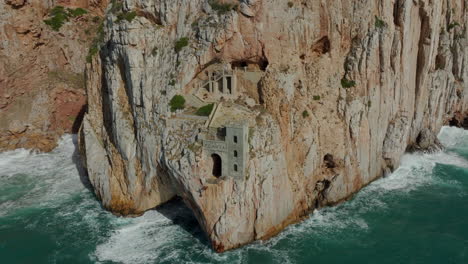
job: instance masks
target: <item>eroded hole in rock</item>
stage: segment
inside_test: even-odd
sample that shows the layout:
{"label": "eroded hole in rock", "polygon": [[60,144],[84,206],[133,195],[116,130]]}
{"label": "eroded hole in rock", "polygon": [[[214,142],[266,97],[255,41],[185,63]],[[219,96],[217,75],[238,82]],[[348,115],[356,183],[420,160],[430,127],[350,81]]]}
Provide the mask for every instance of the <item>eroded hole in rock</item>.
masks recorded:
{"label": "eroded hole in rock", "polygon": [[335,163],[333,155],[330,154],[326,154],[324,157],[324,163],[327,168],[336,168],[336,163]]}
{"label": "eroded hole in rock", "polygon": [[[153,209],[166,218],[170,220],[172,225],[176,225],[185,230],[187,234],[189,234],[201,243],[209,247],[211,243],[202,228],[198,221],[196,216],[201,217],[201,212],[197,209],[197,205],[189,199],[183,200],[181,197],[177,196],[169,201]],[[166,228],[167,224],[166,223],[160,228]]]}
{"label": "eroded hole in rock", "polygon": [[459,121],[455,118],[452,118],[449,122],[449,126],[459,127],[461,125]]}
{"label": "eroded hole in rock", "polygon": [[445,57],[440,54],[439,53],[436,57],[436,70],[444,69],[446,65],[446,62]]}
{"label": "eroded hole in rock", "polygon": [[233,68],[241,68],[248,67],[249,63],[246,61],[233,61],[231,64]]}
{"label": "eroded hole in rock", "polygon": [[316,53],[323,54],[329,53],[331,45],[328,36],[324,36],[319,40],[312,46],[312,51]]}
{"label": "eroded hole in rock", "polygon": [[254,70],[258,70],[265,71],[269,64],[268,60],[264,58],[257,58],[259,59],[249,60],[240,60],[231,62],[231,65],[233,69],[237,69]]}
{"label": "eroded hole in rock", "polygon": [[217,154],[212,154],[211,156],[213,164],[212,173],[213,176],[218,178],[221,177],[222,173],[222,161],[221,157]]}
{"label": "eroded hole in rock", "polygon": [[400,0],[396,0],[393,7],[393,14],[394,24],[397,26],[401,26],[400,19],[401,12],[402,6],[400,2],[401,2]]}
{"label": "eroded hole in rock", "polygon": [[266,71],[267,68],[269,64],[268,60],[264,59],[260,59],[259,63],[258,63],[260,68],[262,71]]}
{"label": "eroded hole in rock", "polygon": [[264,96],[262,82],[259,82],[257,85],[257,90],[259,99],[259,103],[262,104],[264,104]]}
{"label": "eroded hole in rock", "polygon": [[318,208],[325,205],[326,203],[326,199],[327,191],[329,188],[331,184],[331,183],[329,180],[325,179],[326,180],[318,181],[316,184],[315,188],[315,192],[317,192],[317,196],[315,202],[315,208]]}

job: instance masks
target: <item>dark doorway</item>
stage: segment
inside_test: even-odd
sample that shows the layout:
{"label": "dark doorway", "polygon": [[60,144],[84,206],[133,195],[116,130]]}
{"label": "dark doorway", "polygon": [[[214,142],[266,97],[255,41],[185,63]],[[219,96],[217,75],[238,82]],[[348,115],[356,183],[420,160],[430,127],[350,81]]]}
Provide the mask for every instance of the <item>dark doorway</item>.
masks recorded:
{"label": "dark doorway", "polygon": [[217,177],[217,178],[221,177],[222,173],[222,161],[221,157],[217,154],[212,154],[211,156],[213,163],[213,167],[212,172],[213,176]]}
{"label": "dark doorway", "polygon": [[223,93],[224,91],[224,87],[223,78],[220,78],[218,81],[218,89],[219,93]]}
{"label": "dark doorway", "polygon": [[227,92],[228,94],[232,94],[232,78],[230,77],[226,77],[227,83]]}

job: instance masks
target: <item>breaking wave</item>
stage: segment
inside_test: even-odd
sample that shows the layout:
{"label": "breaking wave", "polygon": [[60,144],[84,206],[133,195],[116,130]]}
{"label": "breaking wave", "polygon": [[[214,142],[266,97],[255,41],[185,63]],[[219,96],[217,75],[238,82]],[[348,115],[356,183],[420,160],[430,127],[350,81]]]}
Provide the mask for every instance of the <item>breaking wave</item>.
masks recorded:
{"label": "breaking wave", "polygon": [[[115,231],[107,241],[97,247],[95,255],[98,260],[107,260],[124,263],[169,263],[173,260],[185,261],[189,263],[246,263],[252,263],[257,255],[268,259],[272,263],[295,263],[299,252],[295,252],[295,248],[300,248],[304,241],[315,240],[309,244],[311,250],[320,251],[321,247],[320,242],[327,238],[337,243],[343,238],[343,233],[366,234],[371,224],[365,214],[373,213],[388,214],[393,208],[389,200],[396,199],[400,200],[411,195],[411,192],[432,185],[443,185],[456,191],[462,192],[461,196],[466,196],[465,191],[460,189],[460,183],[455,180],[444,179],[433,175],[432,171],[439,164],[468,168],[468,161],[453,151],[430,154],[407,154],[403,156],[400,167],[392,174],[373,183],[362,190],[351,200],[336,207],[326,208],[313,212],[310,218],[301,223],[289,227],[277,236],[265,242],[257,242],[240,249],[221,254],[216,254],[207,246],[195,241],[178,226],[171,225],[170,221],[162,215],[152,211]],[[468,133],[460,129],[444,127],[438,138],[448,148],[468,141]],[[188,248],[184,247],[178,248],[175,244],[190,244]]]}
{"label": "breaking wave", "polygon": [[[289,227],[277,236],[267,241],[254,243],[239,249],[220,254],[213,252],[190,210],[178,202],[150,211],[138,218],[123,218],[114,216],[102,209],[90,191],[83,184],[75,151],[75,138],[69,135],[63,138],[52,153],[36,153],[25,150],[16,150],[0,154],[0,238],[11,230],[19,230],[19,235],[28,237],[27,242],[17,242],[26,247],[35,241],[43,241],[43,236],[33,237],[35,233],[47,234],[50,244],[48,249],[36,254],[44,254],[45,262],[74,263],[292,263],[307,263],[313,261],[320,263],[342,263],[347,259],[354,259],[361,264],[365,260],[384,263],[412,262],[411,256],[417,256],[419,251],[410,243],[417,244],[422,240],[442,241],[445,236],[455,243],[450,247],[468,252],[464,240],[463,225],[468,219],[449,210],[465,211],[463,202],[468,196],[468,131],[455,128],[444,127],[438,137],[447,150],[432,154],[408,154],[403,156],[400,167],[392,174],[374,182],[359,192],[349,201],[337,206],[314,211],[307,220]],[[13,235],[7,243],[0,241],[0,254],[15,261],[23,251],[7,245],[16,243]],[[438,215],[443,215],[445,222],[454,219],[449,226],[462,228],[437,234],[437,230],[444,230],[444,225],[417,220],[422,214],[436,223]],[[401,243],[412,250],[413,254],[402,254],[396,259],[384,252],[401,250]],[[454,263],[465,258],[445,249],[447,261],[454,257]],[[32,255],[25,262],[41,263],[39,256]],[[375,258],[368,252],[381,252]],[[386,238],[392,242],[382,243],[382,237]],[[413,230],[419,231],[409,236]]]}

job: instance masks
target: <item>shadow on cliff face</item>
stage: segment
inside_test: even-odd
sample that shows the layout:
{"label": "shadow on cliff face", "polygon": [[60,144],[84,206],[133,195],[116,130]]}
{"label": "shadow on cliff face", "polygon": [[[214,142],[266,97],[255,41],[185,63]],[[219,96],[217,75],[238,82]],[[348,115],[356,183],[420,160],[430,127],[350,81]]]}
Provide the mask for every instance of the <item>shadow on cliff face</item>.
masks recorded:
{"label": "shadow on cliff face", "polygon": [[207,247],[211,248],[211,244],[206,235],[200,226],[195,216],[191,210],[185,205],[181,198],[175,196],[175,198],[164,204],[155,208],[155,210],[173,222],[173,224],[178,225],[191,235],[201,243]]}
{"label": "shadow on cliff face", "polygon": [[463,118],[459,118],[455,117],[450,120],[449,119],[448,125],[450,126],[459,127],[468,130],[468,117]]}
{"label": "shadow on cliff face", "polygon": [[[176,197],[166,203],[150,210],[154,210],[171,220],[174,225],[178,225],[188,233],[190,234],[202,244],[210,248],[211,248],[211,244],[206,235],[200,226],[194,214],[184,203],[180,197]],[[85,187],[95,196],[94,189],[89,179],[89,176],[82,163],[78,147],[78,137],[75,133],[73,136],[74,151],[72,155],[72,160],[75,165],[77,170],[79,173],[80,180]],[[102,210],[108,210],[102,206],[102,203],[100,203]]]}
{"label": "shadow on cliff face", "polygon": [[75,134],[73,134],[73,137],[74,151],[72,155],[72,160],[76,167],[76,168],[79,173],[80,180],[85,187],[92,193],[94,194],[94,191],[93,187],[90,182],[89,177],[86,170],[83,165],[80,156],[80,154],[78,150],[78,136]]}
{"label": "shadow on cliff face", "polygon": [[[76,117],[74,122],[72,126],[72,131],[71,131],[73,134],[77,134],[80,128],[85,114],[87,110],[87,105],[84,105],[81,109]],[[75,146],[76,147],[78,147],[76,143]],[[75,143],[75,140],[74,141]]]}

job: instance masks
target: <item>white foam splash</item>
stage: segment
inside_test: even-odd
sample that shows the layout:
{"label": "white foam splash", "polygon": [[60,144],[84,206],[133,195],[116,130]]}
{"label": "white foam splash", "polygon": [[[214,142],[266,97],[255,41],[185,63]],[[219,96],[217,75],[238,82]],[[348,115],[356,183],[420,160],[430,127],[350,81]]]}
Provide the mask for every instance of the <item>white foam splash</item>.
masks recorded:
{"label": "white foam splash", "polygon": [[[141,217],[131,219],[109,216],[110,225],[114,230],[102,243],[98,244],[95,251],[89,255],[94,262],[141,263],[177,262],[186,263],[197,263],[198,259],[215,263],[245,263],[249,261],[249,251],[267,254],[277,263],[291,263],[295,243],[300,243],[304,237],[313,234],[321,236],[332,236],[344,229],[350,229],[356,232],[367,232],[370,226],[362,216],[367,211],[390,210],[384,199],[390,193],[404,195],[424,186],[441,183],[442,179],[436,179],[431,172],[437,164],[446,164],[468,169],[468,161],[451,151],[432,154],[406,154],[402,159],[400,168],[390,175],[371,184],[360,192],[354,199],[339,206],[315,211],[308,220],[290,227],[276,237],[266,242],[257,242],[241,249],[221,254],[214,253],[212,249],[197,240],[185,230],[157,211],[149,211]],[[57,149],[50,153],[35,153],[25,150],[18,150],[0,153],[0,179],[4,182],[10,180],[23,180],[29,189],[20,197],[4,200],[0,191],[0,217],[17,208],[32,206],[53,207],[63,202],[63,198],[87,191],[81,183],[77,169],[72,157],[75,150],[72,135],[67,135],[61,140]],[[96,234],[100,226],[101,209],[95,207],[97,201],[86,199],[66,211],[60,211],[55,214],[61,219],[74,219],[77,215],[84,216],[79,219],[89,226],[94,226]],[[439,135],[441,142],[449,148],[468,145],[468,132],[460,129],[444,127]],[[286,248],[277,245],[286,240],[291,244]],[[451,186],[458,185],[456,181],[444,183]],[[76,222],[76,228],[80,228],[81,222]],[[177,245],[188,245],[183,248]]]}
{"label": "white foam splash", "polygon": [[73,161],[75,146],[73,142],[74,138],[72,135],[65,135],[59,142],[58,148],[49,153],[37,153],[22,149],[0,153],[0,178],[3,183],[2,187],[7,188],[9,181],[13,181],[13,188],[24,188],[16,193],[21,193],[20,197],[15,196],[12,201],[5,192],[0,193],[0,216],[8,214],[10,210],[33,205],[45,206],[44,207],[57,205],[63,201],[62,199],[85,189],[80,179],[76,164]]}
{"label": "white foam splash", "polygon": [[[257,242],[240,249],[221,254],[216,254],[208,247],[200,244],[178,226],[174,225],[164,216],[155,211],[148,212],[142,217],[130,220],[130,222],[118,228],[107,241],[97,246],[94,256],[98,261],[112,261],[122,263],[137,263],[169,262],[179,260],[189,263],[198,263],[190,257],[201,256],[213,263],[248,263],[248,252],[253,250],[257,252],[265,252],[274,259],[275,263],[291,263],[290,255],[295,243],[300,243],[303,237],[318,234],[322,236],[330,236],[344,229],[350,229],[356,232],[368,232],[369,226],[365,219],[359,216],[369,211],[390,210],[383,198],[390,193],[405,194],[427,185],[438,184],[441,179],[435,179],[432,175],[432,171],[437,164],[445,164],[468,168],[468,161],[452,153],[439,152],[434,154],[407,154],[403,156],[400,167],[392,174],[371,184],[360,192],[353,200],[336,207],[317,210],[305,221],[299,224],[291,226],[277,236],[266,242]],[[439,136],[443,144],[447,146],[460,143],[460,137],[466,137],[466,132],[458,129],[444,128]],[[176,249],[173,244],[192,243],[189,249]],[[276,246],[284,240],[288,240],[288,250]],[[449,184],[456,185],[456,181]]]}
{"label": "white foam splash", "polygon": [[[159,212],[153,210],[145,213],[143,216],[132,219],[126,219],[126,223],[117,228],[111,235],[107,241],[97,246],[92,258],[94,258],[98,261],[109,261],[121,263],[132,263],[136,264],[145,263],[150,263],[169,262],[189,256],[202,255],[208,254],[211,259],[216,259],[222,262],[226,257],[213,253],[211,249],[205,245],[201,244],[182,228],[174,223]],[[177,245],[186,244],[191,248],[182,248]]]}
{"label": "white foam splash", "polygon": [[460,128],[454,127],[449,127],[447,126],[442,128],[438,136],[438,138],[444,146],[449,148],[458,145],[460,145],[460,147],[468,147],[468,130],[465,130]]}

